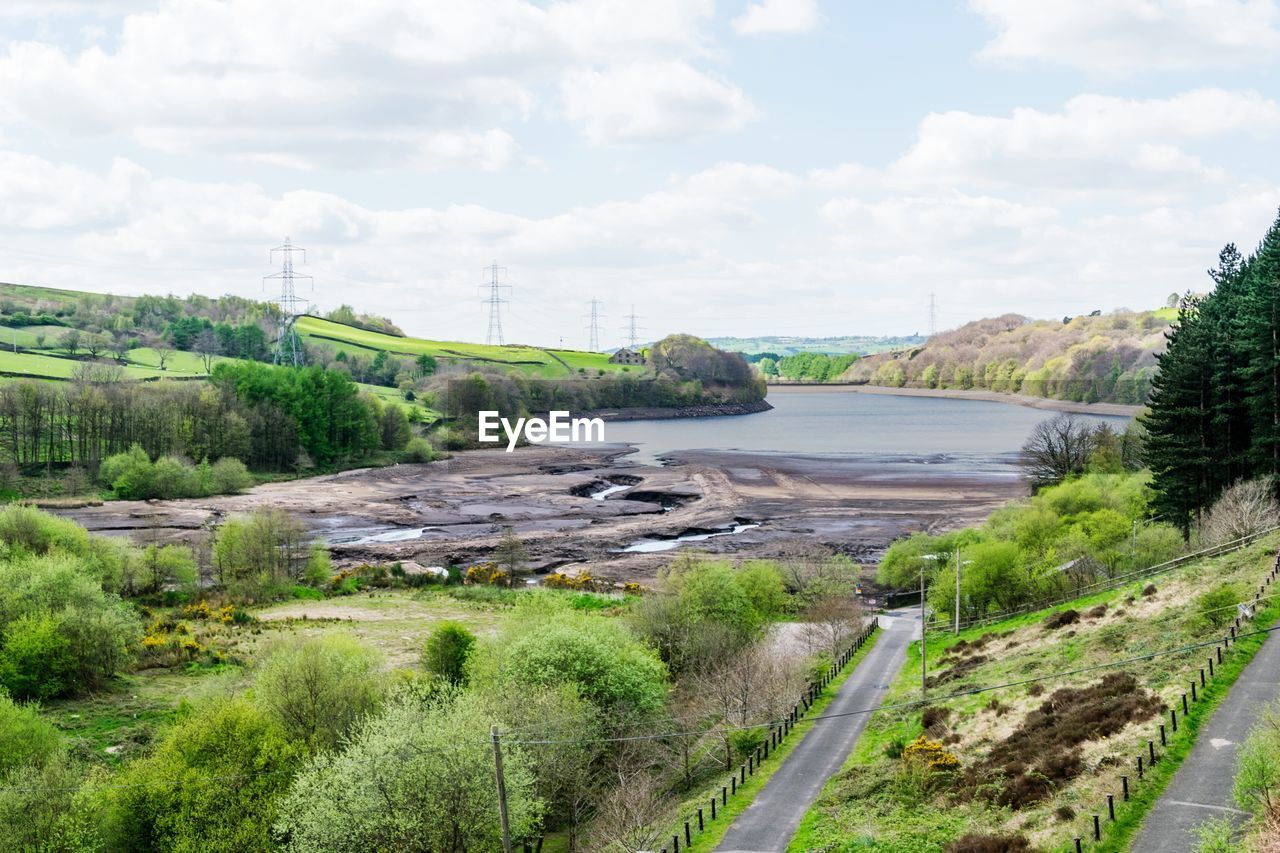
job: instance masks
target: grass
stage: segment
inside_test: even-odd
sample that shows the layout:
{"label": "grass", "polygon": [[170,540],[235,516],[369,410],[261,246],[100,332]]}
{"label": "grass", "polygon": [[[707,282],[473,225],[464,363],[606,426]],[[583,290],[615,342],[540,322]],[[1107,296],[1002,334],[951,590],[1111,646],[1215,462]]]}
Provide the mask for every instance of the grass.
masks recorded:
{"label": "grass", "polygon": [[498,366],[545,378],[572,378],[581,367],[591,376],[595,371],[620,372],[624,366],[609,364],[609,354],[568,350],[551,350],[519,345],[491,345],[400,337],[353,327],[314,317],[301,317],[295,325],[302,337],[316,343],[324,343],[349,353],[358,352],[363,355],[371,355],[380,350],[396,355],[412,358],[425,353],[447,363],[465,364],[472,361]]}
{"label": "grass", "polygon": [[[1146,580],[1071,603],[1081,612],[1106,603],[1106,613],[1052,631],[1043,627],[1044,618],[1062,606],[953,635],[933,634],[928,645],[932,676],[951,671],[955,677],[931,687],[935,704],[951,710],[945,729],[935,737],[950,737],[946,746],[967,768],[980,764],[995,745],[1001,743],[1057,688],[1085,688],[1111,672],[1128,672],[1167,707],[1179,707],[1185,679],[1212,650],[1185,652],[1055,679],[1044,684],[1042,696],[1026,680],[1130,657],[1141,651],[1170,649],[1221,636],[1224,630],[1209,628],[1191,604],[1201,592],[1224,581],[1254,589],[1269,568],[1280,537],[1272,537],[1237,553],[1199,561],[1160,577],[1155,595],[1142,596]],[[829,781],[821,798],[806,817],[792,849],[856,850],[861,843],[882,850],[940,851],[964,833],[1023,835],[1038,849],[1067,849],[1108,793],[1120,793],[1120,774],[1135,775],[1131,765],[1161,721],[1154,718],[1128,724],[1110,735],[1078,744],[1082,772],[1057,785],[1047,798],[1015,810],[959,795],[961,789],[948,785],[931,793],[903,792],[900,760],[885,753],[893,742],[908,743],[922,732],[920,707],[887,710],[873,715],[842,772]],[[1173,771],[1198,727],[1252,652],[1243,639],[1206,695],[1171,745],[1169,756],[1148,783],[1133,789],[1135,797],[1110,832],[1127,837],[1140,821],[1145,797],[1155,798],[1161,773]],[[919,643],[915,643],[889,693],[887,704],[912,703],[920,694]],[[978,653],[943,655],[961,640],[970,645],[985,634],[994,635]],[[968,696],[944,698],[948,693],[1014,682],[1023,684]],[[985,658],[968,671],[952,670],[957,662],[980,655]],[[1047,744],[1045,749],[1072,749],[1072,744]],[[1258,618],[1271,618],[1269,607]]]}
{"label": "grass", "polygon": [[[693,838],[692,845],[681,848],[689,853],[708,853],[716,848],[736,818],[751,805],[755,798],[804,738],[793,735],[784,740],[781,746],[772,752],[764,766],[737,788],[737,793],[718,813],[717,820]],[[881,633],[876,631],[813,704],[798,726],[803,731],[809,721],[822,714],[835,698],[843,685],[874,646]],[[706,788],[700,795],[685,800],[679,809],[682,814],[696,814],[696,808],[707,805],[712,795],[719,792],[719,785]],[[679,829],[683,832],[682,817]]]}

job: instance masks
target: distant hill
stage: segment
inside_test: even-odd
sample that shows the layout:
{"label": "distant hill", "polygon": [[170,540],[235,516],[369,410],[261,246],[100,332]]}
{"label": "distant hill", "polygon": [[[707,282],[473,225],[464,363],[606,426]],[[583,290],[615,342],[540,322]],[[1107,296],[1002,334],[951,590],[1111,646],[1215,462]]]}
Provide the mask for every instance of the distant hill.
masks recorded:
{"label": "distant hill", "polygon": [[1176,308],[1137,312],[1122,311],[1054,320],[1033,320],[1015,313],[976,321],[934,336],[923,344],[902,351],[872,355],[853,363],[840,378],[844,381],[860,381],[882,386],[991,390],[1082,402],[1110,402],[1141,405],[1146,401],[1156,369],[1156,354],[1165,350],[1165,332],[1176,317]]}
{"label": "distant hill", "polygon": [[898,336],[855,336],[824,337],[771,336],[757,337],[719,337],[706,339],[710,344],[725,351],[742,353],[747,356],[769,354],[781,357],[803,353],[848,354],[862,355],[907,347],[922,344],[927,338],[918,335]]}

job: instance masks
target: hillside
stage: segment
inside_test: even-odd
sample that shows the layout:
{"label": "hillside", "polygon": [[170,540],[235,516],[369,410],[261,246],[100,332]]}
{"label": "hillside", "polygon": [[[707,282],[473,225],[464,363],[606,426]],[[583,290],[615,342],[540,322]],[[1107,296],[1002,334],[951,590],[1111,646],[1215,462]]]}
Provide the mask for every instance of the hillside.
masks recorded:
{"label": "hillside", "polygon": [[890,350],[895,350],[924,343],[927,338],[919,335],[893,336],[867,336],[853,335],[830,337],[775,336],[749,337],[716,337],[706,339],[715,347],[732,352],[739,352],[747,356],[768,356],[776,358],[803,353],[847,354],[863,355]]}
{"label": "hillside", "polygon": [[892,387],[990,390],[1081,402],[1109,402],[1140,405],[1146,401],[1156,369],[1156,354],[1164,350],[1166,329],[1176,316],[1175,308],[1138,312],[1121,311],[1055,320],[1033,320],[1015,313],[976,321],[932,337],[924,345],[901,351],[869,356],[852,364],[840,379]]}

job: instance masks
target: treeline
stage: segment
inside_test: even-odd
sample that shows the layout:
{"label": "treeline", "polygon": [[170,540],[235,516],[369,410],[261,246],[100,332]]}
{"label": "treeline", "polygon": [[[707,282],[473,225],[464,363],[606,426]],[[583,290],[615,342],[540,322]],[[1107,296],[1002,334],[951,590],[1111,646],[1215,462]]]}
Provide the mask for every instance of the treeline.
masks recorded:
{"label": "treeline", "polygon": [[458,379],[442,375],[429,387],[436,406],[449,417],[473,425],[476,411],[495,410],[507,415],[525,415],[553,410],[585,411],[635,407],[674,407],[755,402],[763,399],[767,388],[741,356],[717,350],[705,342],[687,335],[672,335],[650,349],[651,374],[643,376],[627,373],[617,373],[577,380],[543,380],[512,373],[484,374],[477,372]]}
{"label": "treeline", "polygon": [[766,357],[756,360],[757,367],[761,374],[768,379],[780,378],[793,381],[826,382],[839,379],[846,370],[860,358],[857,354],[832,354],[803,352],[778,358]]}
{"label": "treeline", "polygon": [[1277,218],[1254,253],[1245,258],[1233,243],[1220,252],[1217,268],[1208,271],[1216,287],[1209,295],[1184,297],[1159,365],[1145,423],[1149,433],[1146,458],[1154,474],[1155,509],[1188,530],[1217,496],[1233,482],[1280,473],[1280,222]]}
{"label": "treeline", "polygon": [[139,445],[151,459],[168,456],[214,461],[232,456],[259,470],[291,470],[315,466],[330,467],[365,458],[381,449],[401,449],[411,436],[405,411],[363,394],[347,374],[318,367],[295,369],[244,362],[225,362],[216,367],[209,383],[160,382],[50,383],[27,381],[0,386],[0,458],[20,465],[69,464],[95,471],[104,459]]}
{"label": "treeline", "polygon": [[987,390],[1082,402],[1109,402],[1140,405],[1148,398],[1156,370],[1156,354],[1164,349],[1164,334],[1174,313],[1168,310],[1139,312],[1119,310],[1109,314],[1098,312],[1057,321],[1034,321],[1015,313],[972,322],[954,330],[935,335],[923,346],[906,351],[868,356],[852,364],[841,378],[892,387]]}

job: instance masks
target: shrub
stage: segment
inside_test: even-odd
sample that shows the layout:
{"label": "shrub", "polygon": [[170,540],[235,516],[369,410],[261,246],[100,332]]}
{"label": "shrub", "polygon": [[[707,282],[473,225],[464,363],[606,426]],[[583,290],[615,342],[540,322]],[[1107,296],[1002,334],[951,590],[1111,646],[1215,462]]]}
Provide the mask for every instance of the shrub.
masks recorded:
{"label": "shrub", "polygon": [[304,744],[313,752],[336,748],[358,721],[376,708],[383,695],[380,655],[349,635],[332,634],[304,639],[295,645],[275,647],[259,670],[255,683],[255,695],[260,704],[277,720],[290,740]]}
{"label": "shrub", "polygon": [[38,766],[62,753],[64,748],[62,738],[56,727],[41,717],[37,707],[18,703],[0,690],[0,777],[12,770],[27,766]]}
{"label": "shrub", "polygon": [[244,463],[233,457],[223,457],[213,464],[210,473],[211,477],[209,494],[238,494],[253,485],[253,478]]}
{"label": "shrub", "polygon": [[1080,618],[1079,612],[1073,609],[1067,609],[1067,610],[1055,612],[1046,617],[1043,621],[1044,627],[1048,630],[1054,630],[1078,622]]}
{"label": "shrub", "polygon": [[1211,545],[1232,541],[1280,525],[1280,505],[1275,498],[1275,483],[1269,476],[1258,479],[1238,482],[1227,489],[1214,503],[1205,515],[1199,527],[1200,538],[1204,544]]}
{"label": "shrub", "polygon": [[[300,773],[278,811],[277,832],[289,839],[289,849],[297,851],[340,851],[393,850],[406,851],[497,850],[500,844],[492,749],[473,733],[487,731],[492,716],[475,695],[444,695],[423,700],[405,692],[381,714],[360,723],[343,752],[318,756]],[[542,812],[529,757],[521,747],[513,744],[504,749],[503,766],[511,833],[514,838],[532,838]]]}
{"label": "shrub", "polygon": [[307,584],[313,587],[321,587],[329,582],[333,574],[332,563],[328,549],[319,543],[315,543],[311,546],[307,562],[303,571],[303,577]]}
{"label": "shrub", "polygon": [[1196,600],[1195,611],[1198,618],[1205,623],[1213,627],[1220,627],[1234,620],[1236,616],[1236,605],[1243,600],[1239,588],[1232,584],[1222,583],[1201,594]]}
{"label": "shrub", "polygon": [[15,551],[38,555],[46,554],[55,549],[81,555],[88,551],[89,536],[86,530],[75,522],[52,515],[28,506],[12,504],[0,510],[0,541]]}
{"label": "shrub", "polygon": [[405,448],[405,456],[407,461],[417,463],[427,463],[436,459],[437,455],[435,449],[425,437],[418,436],[409,440]]}
{"label": "shrub", "polygon": [[262,507],[249,514],[230,518],[218,529],[213,546],[213,564],[217,579],[237,596],[249,600],[259,600],[271,596],[294,576],[295,569],[300,568],[304,545],[305,528],[285,510],[277,507]]}
{"label": "shrub", "polygon": [[946,853],[1028,853],[1034,849],[1026,837],[1022,835],[992,835],[976,833],[968,833],[948,845],[945,849]]}
{"label": "shrub", "polygon": [[765,742],[765,732],[763,728],[757,727],[734,731],[729,734],[728,739],[730,745],[736,755],[743,758],[751,754]]}
{"label": "shrub", "polygon": [[123,768],[116,784],[105,789],[109,849],[233,851],[274,849],[271,827],[279,814],[279,803],[302,756],[300,746],[290,742],[280,725],[244,698],[217,701],[184,718],[164,732],[152,754]]}
{"label": "shrub", "polygon": [[465,682],[465,665],[476,638],[466,627],[457,622],[445,621],[434,627],[425,644],[422,657],[423,664],[428,671],[452,684],[461,684]]}

